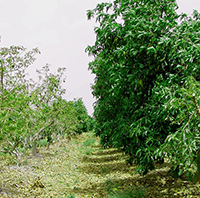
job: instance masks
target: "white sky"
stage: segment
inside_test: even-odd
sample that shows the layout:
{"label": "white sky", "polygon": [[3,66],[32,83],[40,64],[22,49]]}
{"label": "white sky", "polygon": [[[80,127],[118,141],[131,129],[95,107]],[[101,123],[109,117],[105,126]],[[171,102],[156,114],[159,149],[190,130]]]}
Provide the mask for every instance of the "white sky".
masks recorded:
{"label": "white sky", "polygon": [[[37,56],[37,60],[29,69],[31,78],[35,76],[35,69],[40,68],[48,62],[51,66],[53,72],[59,67],[66,67],[67,69],[66,75],[67,79],[65,87],[67,90],[66,100],[70,100],[77,98],[82,97],[90,115],[93,111],[92,106],[94,99],[91,93],[90,85],[93,81],[94,76],[88,70],[88,63],[92,60],[85,52],[86,45],[92,45],[95,41],[94,29],[95,21],[88,21],[86,15],[86,10],[95,8],[98,3],[104,0],[0,0],[0,35],[2,35],[2,40],[0,46],[22,45],[30,50],[33,48],[38,47],[42,54]],[[200,0],[177,0],[179,7],[179,12],[184,12],[191,14],[194,9],[200,11]]]}

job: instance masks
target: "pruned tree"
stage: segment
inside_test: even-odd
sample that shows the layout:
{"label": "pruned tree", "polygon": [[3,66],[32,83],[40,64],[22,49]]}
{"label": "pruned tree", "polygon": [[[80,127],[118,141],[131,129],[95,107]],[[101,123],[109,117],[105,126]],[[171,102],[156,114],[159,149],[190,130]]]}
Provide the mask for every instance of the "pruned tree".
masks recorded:
{"label": "pruned tree", "polygon": [[[32,148],[32,152],[35,157],[38,153],[37,142],[42,139],[47,139],[48,145],[48,149],[53,140],[53,139],[61,135],[64,136],[70,136],[75,133],[77,134],[78,126],[80,122],[78,111],[74,101],[67,101],[64,99],[65,89],[63,89],[63,84],[65,81],[65,68],[58,68],[57,73],[52,73],[48,64],[44,66],[41,70],[37,70],[38,77],[38,81],[34,81],[28,78],[26,70],[35,60],[35,55],[40,52],[36,48],[28,52],[24,47],[11,46],[10,48],[0,48],[0,73],[1,77],[0,92],[0,151],[6,153],[15,154],[18,164],[20,163],[21,157],[26,148]],[[82,107],[79,104],[78,107]]]}

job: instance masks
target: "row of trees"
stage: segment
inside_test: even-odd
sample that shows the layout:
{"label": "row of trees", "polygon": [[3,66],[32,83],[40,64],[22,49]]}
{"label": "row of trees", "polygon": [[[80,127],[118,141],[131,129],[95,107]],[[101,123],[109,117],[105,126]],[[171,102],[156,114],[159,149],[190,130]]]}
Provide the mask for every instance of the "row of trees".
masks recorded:
{"label": "row of trees", "polygon": [[196,179],[200,179],[200,133],[199,129],[200,125],[200,52],[200,16],[198,12],[194,11],[191,17],[184,14],[179,15],[176,11],[178,7],[175,0],[114,0],[113,3],[104,3],[98,4],[96,8],[92,10],[88,10],[88,19],[95,18],[99,25],[94,30],[96,34],[96,43],[92,46],[88,46],[86,50],[90,55],[94,56],[94,60],[89,65],[89,69],[96,75],[95,82],[93,86],[93,95],[98,99],[95,105],[96,135],[100,136],[102,144],[106,147],[115,147],[121,149],[130,156],[129,163],[133,163],[137,164],[139,173],[144,174],[155,168],[155,163],[159,162],[163,163],[166,157],[171,163],[174,172],[180,176],[184,171],[190,175],[197,175]]}
{"label": "row of trees", "polygon": [[56,137],[61,135],[70,137],[72,135],[81,133],[92,129],[93,120],[87,113],[87,111],[83,103],[82,99],[71,101],[67,101],[63,99],[65,92],[61,85],[65,80],[64,76],[65,68],[59,68],[55,74],[51,73],[48,63],[41,70],[37,70],[38,77],[38,81],[36,82],[28,78],[26,70],[35,60],[35,55],[40,53],[37,48],[27,52],[28,51],[23,47],[19,47],[13,46],[9,48],[0,48],[0,75],[1,79],[0,88],[0,144],[1,146],[0,151],[6,153],[15,154],[19,162],[24,149],[32,147],[34,156],[37,154],[37,141],[41,139],[47,139],[49,145]]}

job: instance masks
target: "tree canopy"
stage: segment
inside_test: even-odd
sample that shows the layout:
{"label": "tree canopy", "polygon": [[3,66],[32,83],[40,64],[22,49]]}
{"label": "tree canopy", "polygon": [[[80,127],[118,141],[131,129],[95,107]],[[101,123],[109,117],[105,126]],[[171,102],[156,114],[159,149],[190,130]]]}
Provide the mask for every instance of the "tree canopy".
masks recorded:
{"label": "tree canopy", "polygon": [[199,129],[200,117],[199,111],[200,97],[200,61],[199,57],[200,53],[200,34],[199,30],[200,24],[200,16],[198,12],[194,11],[191,17],[184,14],[177,14],[178,7],[175,0],[116,0],[111,3],[102,3],[97,5],[96,8],[87,12],[88,19],[95,18],[99,25],[94,29],[96,36],[95,44],[86,48],[88,54],[94,56],[94,61],[90,62],[89,69],[96,75],[94,85],[92,86],[93,94],[97,100],[95,104],[95,118],[97,122],[96,135],[100,136],[102,144],[106,147],[109,146],[121,149],[130,155],[129,164],[136,163],[141,174],[145,174],[150,170],[155,168],[155,163],[159,162],[163,163],[165,158],[168,158],[179,175],[186,170],[188,174],[193,174],[199,171],[197,157],[199,152],[200,140],[200,133]]}
{"label": "tree canopy", "polygon": [[[38,78],[37,82],[27,77],[26,69],[35,61],[35,55],[40,52],[37,48],[27,52],[26,48],[19,46],[12,46],[8,48],[0,48],[0,74],[1,78],[0,83],[0,152],[6,153],[15,154],[19,164],[20,162],[21,156],[26,149],[32,147],[34,156],[37,154],[37,142],[42,139],[46,139],[49,145],[58,136],[69,137],[73,135],[88,131],[89,130],[87,118],[91,117],[87,113],[87,112],[82,100],[66,101],[64,98],[65,90],[62,85],[65,80],[64,76],[66,68],[58,68],[57,73],[52,73],[48,64],[44,66],[39,70],[37,70]],[[85,126],[81,126],[84,122]],[[90,129],[92,130],[93,125]]]}

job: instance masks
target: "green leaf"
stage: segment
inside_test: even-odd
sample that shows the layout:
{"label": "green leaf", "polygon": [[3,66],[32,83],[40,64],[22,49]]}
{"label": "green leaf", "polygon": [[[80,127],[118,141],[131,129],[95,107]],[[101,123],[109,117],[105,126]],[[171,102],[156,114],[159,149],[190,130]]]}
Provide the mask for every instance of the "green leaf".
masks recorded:
{"label": "green leaf", "polygon": [[147,53],[156,53],[156,49],[152,46],[147,48]]}

